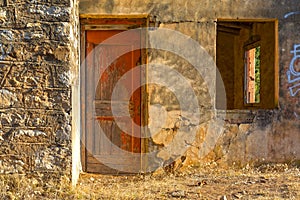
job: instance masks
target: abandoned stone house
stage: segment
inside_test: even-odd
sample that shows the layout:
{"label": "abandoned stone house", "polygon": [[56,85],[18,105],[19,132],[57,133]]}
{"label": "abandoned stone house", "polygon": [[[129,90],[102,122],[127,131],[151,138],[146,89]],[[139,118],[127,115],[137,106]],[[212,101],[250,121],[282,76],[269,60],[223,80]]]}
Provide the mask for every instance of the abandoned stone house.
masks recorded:
{"label": "abandoned stone house", "polygon": [[221,167],[269,162],[280,162],[297,163],[300,159],[300,36],[300,5],[298,0],[148,0],[31,0],[0,0],[0,174],[10,173],[33,174],[57,177],[68,175],[75,184],[80,171],[99,173],[149,172],[179,159],[186,165],[215,161]]}

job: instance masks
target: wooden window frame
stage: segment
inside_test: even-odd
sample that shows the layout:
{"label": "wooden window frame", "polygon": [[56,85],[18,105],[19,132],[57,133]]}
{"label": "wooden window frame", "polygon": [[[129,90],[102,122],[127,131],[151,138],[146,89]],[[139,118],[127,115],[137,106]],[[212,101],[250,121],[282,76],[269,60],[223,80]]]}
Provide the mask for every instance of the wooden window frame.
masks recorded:
{"label": "wooden window frame", "polygon": [[[248,80],[247,82],[248,74],[248,69],[247,64],[248,64],[246,59],[246,55],[244,57],[244,86],[244,103],[245,107],[260,107],[261,105],[261,101],[257,103],[249,103],[248,100],[247,91],[248,93]],[[247,51],[254,48],[259,47],[261,46],[260,42],[260,38],[259,40],[253,41],[250,43],[245,43],[244,48],[244,54],[246,54],[246,51]]]}

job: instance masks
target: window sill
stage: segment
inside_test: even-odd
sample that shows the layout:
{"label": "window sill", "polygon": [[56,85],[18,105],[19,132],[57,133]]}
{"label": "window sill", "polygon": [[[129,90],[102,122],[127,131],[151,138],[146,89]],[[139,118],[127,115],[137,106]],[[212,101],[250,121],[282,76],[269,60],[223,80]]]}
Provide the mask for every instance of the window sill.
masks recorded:
{"label": "window sill", "polygon": [[273,118],[277,115],[278,115],[278,109],[274,108],[275,109],[267,109],[247,110],[243,109],[227,110],[216,110],[218,116],[225,116],[224,120],[228,123],[233,124],[246,124],[259,123],[257,124],[266,123],[271,123]]}
{"label": "window sill", "polygon": [[224,115],[226,115],[225,120],[227,122],[231,124],[249,124],[253,123],[254,119],[258,112],[257,110],[217,110],[217,114]]}

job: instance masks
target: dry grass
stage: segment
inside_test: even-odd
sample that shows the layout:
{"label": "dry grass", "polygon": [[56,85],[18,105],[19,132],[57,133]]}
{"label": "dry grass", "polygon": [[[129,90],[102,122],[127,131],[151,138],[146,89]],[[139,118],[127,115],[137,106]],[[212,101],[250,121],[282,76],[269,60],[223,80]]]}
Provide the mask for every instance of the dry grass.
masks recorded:
{"label": "dry grass", "polygon": [[191,167],[181,172],[177,172],[173,174],[159,173],[145,175],[125,176],[115,176],[88,174],[82,174],[76,188],[71,188],[68,179],[63,177],[61,181],[57,182],[50,180],[42,184],[36,179],[18,175],[6,175],[0,176],[0,199],[123,199],[170,199],[174,198],[181,199],[222,199],[225,195],[227,199],[300,199],[300,170],[296,167],[290,167],[286,165],[265,165],[258,168],[252,169],[247,168],[240,170],[226,169],[218,169],[212,166],[200,167]]}

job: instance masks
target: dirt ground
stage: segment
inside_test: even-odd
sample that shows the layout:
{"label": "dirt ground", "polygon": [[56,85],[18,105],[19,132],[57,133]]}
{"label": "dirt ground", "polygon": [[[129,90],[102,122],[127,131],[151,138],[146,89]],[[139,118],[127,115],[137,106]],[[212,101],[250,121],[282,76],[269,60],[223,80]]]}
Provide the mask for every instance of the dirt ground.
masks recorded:
{"label": "dirt ground", "polygon": [[149,175],[121,176],[111,176],[82,174],[77,188],[79,191],[76,198],[93,199],[185,199],[273,199],[300,199],[300,169],[295,167],[289,167],[286,165],[265,165],[258,168],[252,169],[246,168],[242,170],[234,170],[232,169],[224,170],[208,167],[205,168],[193,167],[186,169],[182,172],[168,173],[163,172]]}
{"label": "dirt ground", "polygon": [[115,176],[91,174],[81,174],[78,184],[75,188],[70,186],[70,180],[66,177],[59,181],[55,180],[44,182],[40,182],[38,179],[24,175],[20,175],[0,176],[0,199],[39,199],[61,199],[65,200],[70,199],[131,199],[135,200],[146,199],[207,199],[211,200],[232,199],[296,199],[300,199],[300,167],[293,167],[283,164],[271,165],[269,164],[254,168],[247,167],[243,169],[220,169],[216,166],[211,165],[203,167],[190,167],[183,170],[170,173],[163,171],[145,175],[129,175]]}

